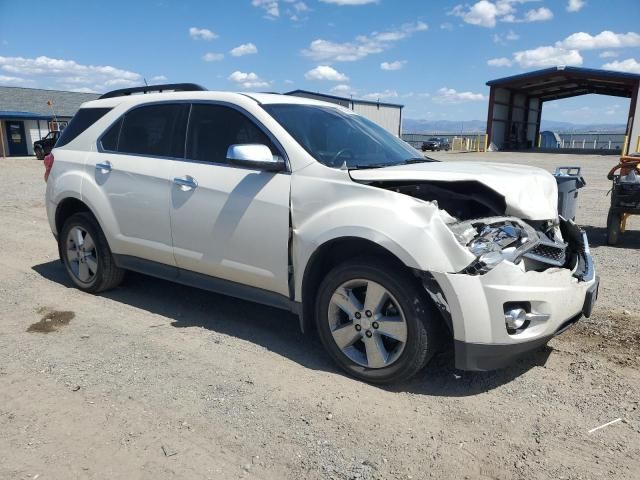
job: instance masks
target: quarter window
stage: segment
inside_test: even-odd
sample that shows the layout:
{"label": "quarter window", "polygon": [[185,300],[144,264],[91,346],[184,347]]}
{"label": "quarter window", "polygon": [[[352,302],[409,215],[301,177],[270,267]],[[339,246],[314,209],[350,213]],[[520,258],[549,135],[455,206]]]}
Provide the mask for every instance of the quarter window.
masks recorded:
{"label": "quarter window", "polygon": [[[127,113],[124,118],[117,143],[117,151],[123,153],[182,158],[184,154],[184,144],[188,104],[159,104],[155,105],[148,105],[137,108]],[[114,134],[107,140],[112,142]],[[106,135],[111,135],[111,129]],[[102,147],[107,148],[104,142]]]}
{"label": "quarter window", "polygon": [[63,131],[55,146],[56,147],[61,147],[71,142],[90,127],[104,115],[112,109],[108,108],[81,108],[74,116],[68,125]]}
{"label": "quarter window", "polygon": [[117,151],[118,147],[118,141],[123,120],[122,116],[118,121],[113,124],[106,133],[102,136],[101,143],[103,149],[111,151]]}
{"label": "quarter window", "polygon": [[186,155],[188,159],[207,161],[217,163],[226,163],[226,156],[229,146],[236,144],[261,144],[269,147],[273,155],[280,155],[277,149],[264,132],[257,127],[253,121],[239,111],[225,106],[205,104],[193,104],[189,121],[189,128]]}

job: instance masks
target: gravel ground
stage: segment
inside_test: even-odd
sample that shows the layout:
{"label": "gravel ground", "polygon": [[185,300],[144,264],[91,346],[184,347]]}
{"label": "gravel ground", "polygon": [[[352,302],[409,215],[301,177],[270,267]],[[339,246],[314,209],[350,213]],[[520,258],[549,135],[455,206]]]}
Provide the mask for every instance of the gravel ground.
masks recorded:
{"label": "gravel ground", "polygon": [[[456,372],[450,354],[441,355],[411,382],[389,388],[376,387],[345,377],[328,361],[316,337],[299,334],[295,317],[281,311],[133,274],[122,287],[100,296],[86,295],[72,288],[59,262],[44,210],[41,162],[31,159],[2,159],[0,168],[0,479],[184,478],[339,479],[478,479],[640,479],[640,302],[637,297],[640,266],[640,222],[634,218],[619,248],[606,247],[605,224],[608,205],[606,172],[615,161],[614,157],[493,153],[480,155],[439,153],[432,156],[448,160],[515,161],[551,169],[559,165],[582,165],[588,185],[581,191],[577,221],[587,227],[602,284],[595,314],[512,368],[490,373]],[[592,433],[588,431],[618,418],[622,420]]]}

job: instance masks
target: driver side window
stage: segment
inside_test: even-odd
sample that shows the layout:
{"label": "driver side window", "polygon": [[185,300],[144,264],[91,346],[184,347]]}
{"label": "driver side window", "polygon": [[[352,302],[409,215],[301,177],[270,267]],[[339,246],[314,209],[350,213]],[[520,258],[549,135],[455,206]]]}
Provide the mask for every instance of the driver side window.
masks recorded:
{"label": "driver side window", "polygon": [[240,112],[232,108],[220,105],[206,104],[193,104],[190,115],[188,128],[186,158],[216,163],[227,163],[226,156],[229,146],[236,144],[260,144],[268,146],[273,155],[280,155],[278,150],[264,132],[250,119]]}

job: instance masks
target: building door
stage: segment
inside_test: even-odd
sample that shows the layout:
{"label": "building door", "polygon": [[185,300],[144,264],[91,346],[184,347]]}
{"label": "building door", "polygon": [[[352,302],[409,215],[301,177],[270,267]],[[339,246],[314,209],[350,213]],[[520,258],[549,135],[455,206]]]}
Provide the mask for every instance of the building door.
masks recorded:
{"label": "building door", "polygon": [[9,155],[20,156],[26,156],[28,153],[24,126],[24,122],[20,121],[5,121],[7,137],[7,141],[9,149]]}

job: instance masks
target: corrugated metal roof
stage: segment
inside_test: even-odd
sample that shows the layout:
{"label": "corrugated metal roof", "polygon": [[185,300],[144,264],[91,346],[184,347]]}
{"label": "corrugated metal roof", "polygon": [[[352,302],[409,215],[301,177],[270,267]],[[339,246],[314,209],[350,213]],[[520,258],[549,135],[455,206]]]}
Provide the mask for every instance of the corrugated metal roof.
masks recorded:
{"label": "corrugated metal roof", "polygon": [[[65,117],[70,117],[74,115],[82,103],[88,101],[97,99],[99,94],[73,92],[16,87],[0,86],[0,110],[7,112],[31,112],[36,114],[52,116],[54,112],[56,116]],[[53,109],[47,105],[48,100],[53,102]]]}
{"label": "corrugated metal roof", "polygon": [[0,119],[19,119],[48,120],[54,117],[50,114],[46,115],[28,112],[4,111],[0,110]]}
{"label": "corrugated metal roof", "polygon": [[568,76],[577,75],[590,75],[596,77],[604,77],[614,79],[625,80],[640,81],[640,75],[632,73],[608,70],[585,68],[581,67],[563,66],[558,66],[514,75],[493,80],[487,82],[487,86],[510,84],[555,74],[561,73]]}

